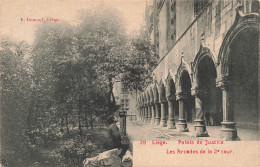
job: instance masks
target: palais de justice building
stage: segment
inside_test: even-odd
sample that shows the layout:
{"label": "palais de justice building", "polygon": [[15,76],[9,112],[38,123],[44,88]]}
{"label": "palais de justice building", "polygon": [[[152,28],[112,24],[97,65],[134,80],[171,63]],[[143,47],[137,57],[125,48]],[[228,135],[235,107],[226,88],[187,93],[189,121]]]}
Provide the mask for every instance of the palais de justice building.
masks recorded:
{"label": "palais de justice building", "polygon": [[[145,91],[139,94],[137,102],[138,106],[138,115],[140,120],[149,123],[153,123],[165,127],[176,129],[182,132],[188,131],[192,128],[195,128],[196,136],[202,137],[210,136],[210,132],[207,128],[207,125],[219,126],[220,138],[224,140],[239,140],[239,131],[236,129],[243,128],[253,130],[260,131],[259,96],[260,69],[259,66],[259,0],[154,0],[147,3],[146,14],[146,27],[159,55],[160,58],[158,66],[153,70],[153,84],[147,87]],[[193,122],[195,127],[188,127],[186,122]]]}

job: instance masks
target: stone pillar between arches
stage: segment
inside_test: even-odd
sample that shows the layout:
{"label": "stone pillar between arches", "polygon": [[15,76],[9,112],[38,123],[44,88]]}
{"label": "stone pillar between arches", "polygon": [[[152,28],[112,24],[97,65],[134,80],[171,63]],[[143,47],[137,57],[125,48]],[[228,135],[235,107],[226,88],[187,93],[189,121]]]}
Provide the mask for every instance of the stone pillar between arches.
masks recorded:
{"label": "stone pillar between arches", "polygon": [[151,102],[151,124],[154,124],[155,122],[155,107]]}
{"label": "stone pillar between arches", "polygon": [[160,109],[160,103],[155,103],[155,123],[156,125],[160,125],[160,113],[159,115]]}
{"label": "stone pillar between arches", "polygon": [[169,99],[168,102],[168,113],[169,113],[168,117],[168,121],[167,125],[168,123],[168,128],[171,129],[176,129],[175,122],[175,118],[174,117],[175,113],[174,108],[174,101],[171,99]]}
{"label": "stone pillar between arches", "polygon": [[179,92],[177,98],[177,99],[179,102],[179,112],[178,127],[178,131],[183,132],[188,132],[189,130],[187,126],[187,120],[185,116],[185,114],[187,111],[187,103],[188,95],[185,95],[181,92]]}
{"label": "stone pillar between arches", "polygon": [[222,105],[223,113],[223,120],[221,123],[220,138],[223,140],[227,141],[240,140],[237,135],[237,128],[236,130],[235,125],[236,124],[234,121],[233,111],[231,107],[230,94],[230,89],[228,79],[223,77],[220,82],[219,80],[218,82],[218,86],[221,87],[222,93]]}
{"label": "stone pillar between arches", "polygon": [[148,112],[147,117],[147,123],[151,123],[151,105],[149,103],[147,107]]}
{"label": "stone pillar between arches", "polygon": [[195,128],[195,136],[198,137],[207,137],[209,136],[207,131],[206,128],[204,117],[205,113],[204,114],[203,99],[202,101],[204,93],[203,90],[199,90],[195,88],[193,91],[193,95],[195,96],[195,101],[196,115],[196,119],[194,120],[195,124],[194,126]]}
{"label": "stone pillar between arches", "polygon": [[160,124],[162,127],[166,127],[167,125],[166,110],[165,109],[166,105],[166,101],[162,101],[161,104],[161,120]]}
{"label": "stone pillar between arches", "polygon": [[145,117],[144,122],[146,122],[147,124],[148,118],[148,106],[146,104],[145,109]]}
{"label": "stone pillar between arches", "polygon": [[141,113],[141,120],[143,123],[143,107],[142,105],[140,109]]}

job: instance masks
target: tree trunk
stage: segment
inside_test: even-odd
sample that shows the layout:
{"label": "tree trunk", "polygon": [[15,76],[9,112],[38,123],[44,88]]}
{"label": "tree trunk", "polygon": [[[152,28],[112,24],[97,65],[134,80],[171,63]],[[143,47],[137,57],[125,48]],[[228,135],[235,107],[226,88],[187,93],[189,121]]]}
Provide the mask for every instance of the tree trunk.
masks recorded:
{"label": "tree trunk", "polygon": [[88,129],[88,123],[86,110],[85,108],[84,119],[84,121],[86,129]]}
{"label": "tree trunk", "polygon": [[93,130],[93,116],[92,111],[91,109],[90,122],[91,130]]}
{"label": "tree trunk", "polygon": [[108,107],[108,114],[111,115],[114,111],[113,112],[115,105],[115,98],[113,92],[113,86],[112,77],[110,77],[108,78],[109,82],[109,86],[108,99],[108,104],[109,102]]}
{"label": "tree trunk", "polygon": [[80,118],[81,114],[82,106],[81,100],[79,97],[78,108],[78,123],[79,135],[82,135],[82,131],[81,122],[81,118],[80,120],[81,116]]}
{"label": "tree trunk", "polygon": [[66,126],[67,134],[70,135],[68,124],[68,110],[65,115],[65,122]]}

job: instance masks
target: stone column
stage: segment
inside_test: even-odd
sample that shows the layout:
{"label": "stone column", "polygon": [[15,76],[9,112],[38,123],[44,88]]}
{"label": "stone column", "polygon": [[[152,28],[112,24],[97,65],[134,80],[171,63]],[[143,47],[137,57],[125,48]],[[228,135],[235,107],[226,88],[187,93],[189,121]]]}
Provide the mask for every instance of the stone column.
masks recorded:
{"label": "stone column", "polygon": [[149,103],[147,107],[148,110],[147,123],[151,123],[151,105]]}
{"label": "stone column", "polygon": [[144,119],[144,106],[142,104],[141,109],[141,120],[143,123]]}
{"label": "stone column", "polygon": [[223,77],[222,76],[221,81],[218,81],[218,85],[222,90],[222,96],[223,118],[223,122],[221,122],[222,128],[221,126],[220,138],[227,141],[238,140],[239,140],[238,136],[237,135],[237,130],[235,127],[235,123],[233,120],[233,111],[231,107],[230,94],[230,88],[229,86],[230,84],[227,78],[228,77]]}
{"label": "stone column", "polygon": [[177,99],[179,102],[179,113],[178,126],[178,130],[181,132],[187,132],[190,130],[187,127],[187,121],[185,115],[185,114],[187,111],[187,103],[188,95],[184,94],[183,92],[179,92],[177,95]]}
{"label": "stone column", "polygon": [[168,103],[168,121],[167,125],[168,123],[168,128],[171,129],[176,129],[174,115],[175,115],[174,106],[173,107],[174,99],[176,99],[172,96],[168,96],[170,97],[167,97]]}
{"label": "stone column", "polygon": [[192,90],[194,91],[192,93],[195,97],[195,103],[196,115],[196,119],[194,120],[195,124],[195,136],[198,137],[207,137],[209,136],[207,131],[206,128],[204,117],[204,110],[203,103],[202,98],[203,100],[203,95],[205,94],[203,90],[199,90],[196,86],[196,88]]}
{"label": "stone column", "polygon": [[137,120],[140,121],[141,119],[141,106],[139,104],[137,107],[137,113],[136,117],[137,115]]}
{"label": "stone column", "polygon": [[148,122],[148,107],[146,103],[145,108],[145,117],[144,122]]}
{"label": "stone column", "polygon": [[151,115],[152,113],[151,118],[151,124],[154,124],[155,122],[155,105],[154,107],[153,103],[151,103]]}
{"label": "stone column", "polygon": [[160,125],[160,114],[159,116],[160,108],[160,103],[155,103],[155,123],[156,125]]}
{"label": "stone column", "polygon": [[121,111],[120,113],[119,111],[120,121],[120,131],[124,134],[126,135],[126,112],[125,111]]}
{"label": "stone column", "polygon": [[168,101],[164,100],[162,101],[161,102],[161,125],[162,127],[166,127],[167,126],[166,111],[165,112],[166,102]]}
{"label": "stone column", "polygon": [[141,105],[140,108],[140,121],[142,121],[143,113],[142,114],[143,109]]}

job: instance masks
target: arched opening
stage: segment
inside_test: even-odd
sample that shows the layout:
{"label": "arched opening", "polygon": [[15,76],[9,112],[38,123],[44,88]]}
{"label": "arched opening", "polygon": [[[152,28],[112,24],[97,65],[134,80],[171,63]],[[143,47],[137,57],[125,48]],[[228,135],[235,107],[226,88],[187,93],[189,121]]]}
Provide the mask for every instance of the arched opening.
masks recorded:
{"label": "arched opening", "polygon": [[155,85],[153,90],[153,94],[155,107],[155,124],[158,125],[160,124],[161,112],[161,110],[159,102],[159,91],[158,93],[157,85]]}
{"label": "arched opening", "polygon": [[166,95],[168,102],[168,123],[167,121],[168,128],[173,129],[174,129],[176,128],[175,123],[176,125],[175,120],[176,122],[175,115],[176,109],[175,107],[177,103],[176,98],[176,92],[175,85],[173,80],[169,75],[167,79],[166,90]]}
{"label": "arched opening", "polygon": [[147,96],[147,113],[148,111],[147,118],[147,123],[151,123],[152,112],[151,101],[151,96],[149,91],[146,92]]}
{"label": "arched opening", "polygon": [[236,126],[239,127],[253,129],[257,129],[258,123],[258,64],[259,58],[258,47],[259,43],[258,34],[257,30],[253,28],[246,28],[240,32],[234,39],[230,45],[230,49],[228,61],[228,71],[230,80],[232,85],[231,88],[231,119],[236,122]]}
{"label": "arched opening", "polygon": [[197,74],[198,84],[200,89],[203,90],[204,94],[202,99],[205,124],[208,126],[216,126],[220,125],[221,122],[223,117],[222,106],[222,99],[221,92],[220,88],[216,88],[216,76],[217,78],[216,69],[214,63],[211,57],[209,56],[204,56],[200,61],[198,65]]}
{"label": "arched opening", "polygon": [[168,105],[166,96],[166,92],[164,84],[161,82],[159,85],[159,101],[161,105],[161,118],[160,123],[162,127],[166,127],[167,126],[168,114]]}
{"label": "arched opening", "polygon": [[195,102],[194,97],[191,96],[191,82],[189,74],[185,69],[180,76],[180,80],[181,92],[186,96],[185,109],[185,117],[187,120],[187,122],[193,122],[193,121],[195,117],[195,108],[194,110]]}

